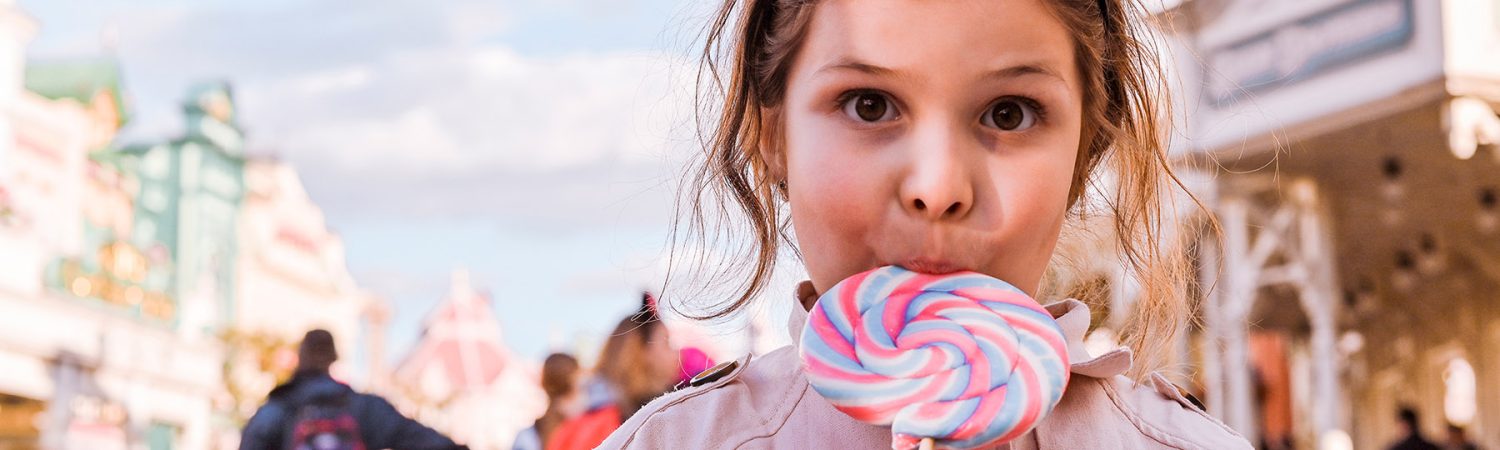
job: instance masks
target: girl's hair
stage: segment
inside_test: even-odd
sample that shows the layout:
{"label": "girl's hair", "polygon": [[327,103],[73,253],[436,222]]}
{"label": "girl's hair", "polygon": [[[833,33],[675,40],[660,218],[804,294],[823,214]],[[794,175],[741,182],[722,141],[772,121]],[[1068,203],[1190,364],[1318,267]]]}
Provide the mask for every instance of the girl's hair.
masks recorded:
{"label": "girl's hair", "polygon": [[[1170,113],[1158,55],[1144,20],[1148,16],[1135,0],[1042,0],[1074,38],[1074,59],[1083,83],[1083,130],[1068,202],[1075,223],[1087,213],[1089,202],[1078,201],[1090,187],[1102,192],[1113,219],[1116,251],[1142,287],[1133,312],[1122,333],[1122,339],[1141,359],[1131,373],[1138,378],[1161,363],[1189,309],[1186,262],[1178,245],[1163,245],[1171,236],[1163,211],[1178,188],[1191,197],[1171,170],[1163,142]],[[745,230],[752,238],[739,244],[744,254],[730,255],[724,260],[735,262],[708,273],[710,286],[737,282],[737,294],[693,317],[700,319],[722,318],[746,306],[769,282],[782,248],[797,252],[789,234],[789,218],[785,210],[786,186],[771,173],[761,151],[779,145],[781,125],[774,111],[783,101],[789,69],[813,16],[816,0],[725,0],[706,30],[698,87],[699,127],[704,147],[703,159],[691,168],[678,202],[679,222],[674,230],[674,252],[684,247],[713,248]],[[747,230],[724,229],[733,209],[745,217]],[[1045,290],[1054,295],[1071,295],[1070,286],[1047,286]],[[1100,165],[1113,169],[1112,186],[1104,186]],[[1079,298],[1096,306],[1105,304],[1098,298]]]}
{"label": "girl's hair", "polygon": [[627,418],[644,405],[670,388],[668,381],[675,372],[663,373],[666,369],[658,367],[650,358],[648,343],[653,339],[664,339],[665,328],[653,309],[643,304],[642,309],[619,322],[601,350],[596,369],[597,374],[614,390],[622,418]]}
{"label": "girl's hair", "polygon": [[566,418],[561,408],[563,400],[577,391],[577,378],[580,371],[580,365],[577,359],[570,355],[563,353],[555,353],[548,356],[544,361],[541,372],[541,387],[548,397],[548,406],[543,415],[537,420],[535,425],[538,435],[544,445],[549,441],[552,433]]}

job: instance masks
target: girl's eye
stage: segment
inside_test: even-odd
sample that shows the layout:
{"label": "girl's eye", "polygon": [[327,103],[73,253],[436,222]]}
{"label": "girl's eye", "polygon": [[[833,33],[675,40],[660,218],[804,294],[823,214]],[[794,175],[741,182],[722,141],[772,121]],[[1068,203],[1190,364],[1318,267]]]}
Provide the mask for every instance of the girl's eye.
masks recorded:
{"label": "girl's eye", "polygon": [[984,125],[993,127],[1005,131],[1021,131],[1030,128],[1035,125],[1039,111],[1033,106],[1022,99],[1012,98],[1006,98],[995,103],[984,115],[981,120]]}
{"label": "girl's eye", "polygon": [[894,119],[897,115],[895,109],[886,95],[876,92],[862,92],[851,95],[844,101],[843,108],[844,113],[850,118],[871,123],[888,121]]}

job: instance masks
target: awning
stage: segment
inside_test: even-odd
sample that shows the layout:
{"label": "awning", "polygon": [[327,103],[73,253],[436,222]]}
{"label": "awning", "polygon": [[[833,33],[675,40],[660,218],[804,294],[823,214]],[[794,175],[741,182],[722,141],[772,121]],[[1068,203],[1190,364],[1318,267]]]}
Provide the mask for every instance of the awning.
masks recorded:
{"label": "awning", "polygon": [[0,373],[6,374],[0,377],[0,393],[2,393],[39,400],[49,400],[54,390],[54,382],[49,373],[47,361],[29,355],[13,352],[0,347]]}

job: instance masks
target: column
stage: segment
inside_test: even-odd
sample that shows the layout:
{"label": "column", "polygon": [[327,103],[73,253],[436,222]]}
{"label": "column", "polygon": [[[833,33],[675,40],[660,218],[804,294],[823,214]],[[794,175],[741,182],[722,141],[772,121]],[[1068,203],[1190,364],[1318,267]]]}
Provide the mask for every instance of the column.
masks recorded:
{"label": "column", "polygon": [[1221,268],[1217,236],[1204,236],[1200,241],[1198,252],[1201,285],[1205,291],[1201,310],[1204,318],[1203,327],[1203,379],[1205,392],[1207,399],[1206,406],[1210,414],[1219,418],[1226,418],[1224,378],[1224,359],[1221,351],[1225,341],[1222,336],[1223,326],[1221,316],[1222,286],[1217,285]]}
{"label": "column", "polygon": [[1340,410],[1344,405],[1339,377],[1343,362],[1337,348],[1337,319],[1340,298],[1335,266],[1336,255],[1333,251],[1330,224],[1325,221],[1318,192],[1310,180],[1302,180],[1294,189],[1294,198],[1297,202],[1300,262],[1307,277],[1299,290],[1299,299],[1310,323],[1310,347],[1313,357],[1312,364],[1313,406],[1311,422],[1318,438],[1323,439],[1331,432],[1346,432],[1347,425]]}
{"label": "column", "polygon": [[1258,434],[1254,415],[1253,388],[1249,370],[1247,317],[1254,300],[1259,269],[1248,259],[1249,241],[1248,206],[1246,199],[1235,196],[1223,196],[1220,214],[1224,230],[1225,256],[1218,317],[1223,346],[1224,392],[1224,418],[1226,423],[1242,435],[1254,439]]}

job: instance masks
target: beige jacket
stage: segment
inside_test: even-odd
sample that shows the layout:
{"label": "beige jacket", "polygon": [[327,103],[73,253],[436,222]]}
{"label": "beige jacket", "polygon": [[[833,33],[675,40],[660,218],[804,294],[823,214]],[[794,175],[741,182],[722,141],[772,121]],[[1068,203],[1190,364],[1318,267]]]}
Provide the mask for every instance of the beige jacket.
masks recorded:
{"label": "beige jacket", "polygon": [[[800,367],[797,347],[808,313],[800,305],[811,305],[816,296],[809,282],[799,286],[798,307],[794,307],[789,326],[794,344],[757,357],[745,356],[728,365],[729,370],[707,371],[694,386],[664,395],[638,411],[598,448],[606,449],[882,449],[891,447],[890,429],[859,422],[838,411],[810,387]],[[1091,319],[1087,307],[1075,299],[1046,306],[1061,326],[1067,339],[1073,376],[1061,402],[1032,432],[1008,444],[1008,450],[1037,449],[1181,449],[1230,450],[1251,448],[1247,441],[1219,421],[1193,406],[1167,378],[1153,373],[1150,386],[1136,383],[1122,375],[1130,366],[1132,355],[1128,349],[1119,349],[1091,358],[1081,344]]]}

